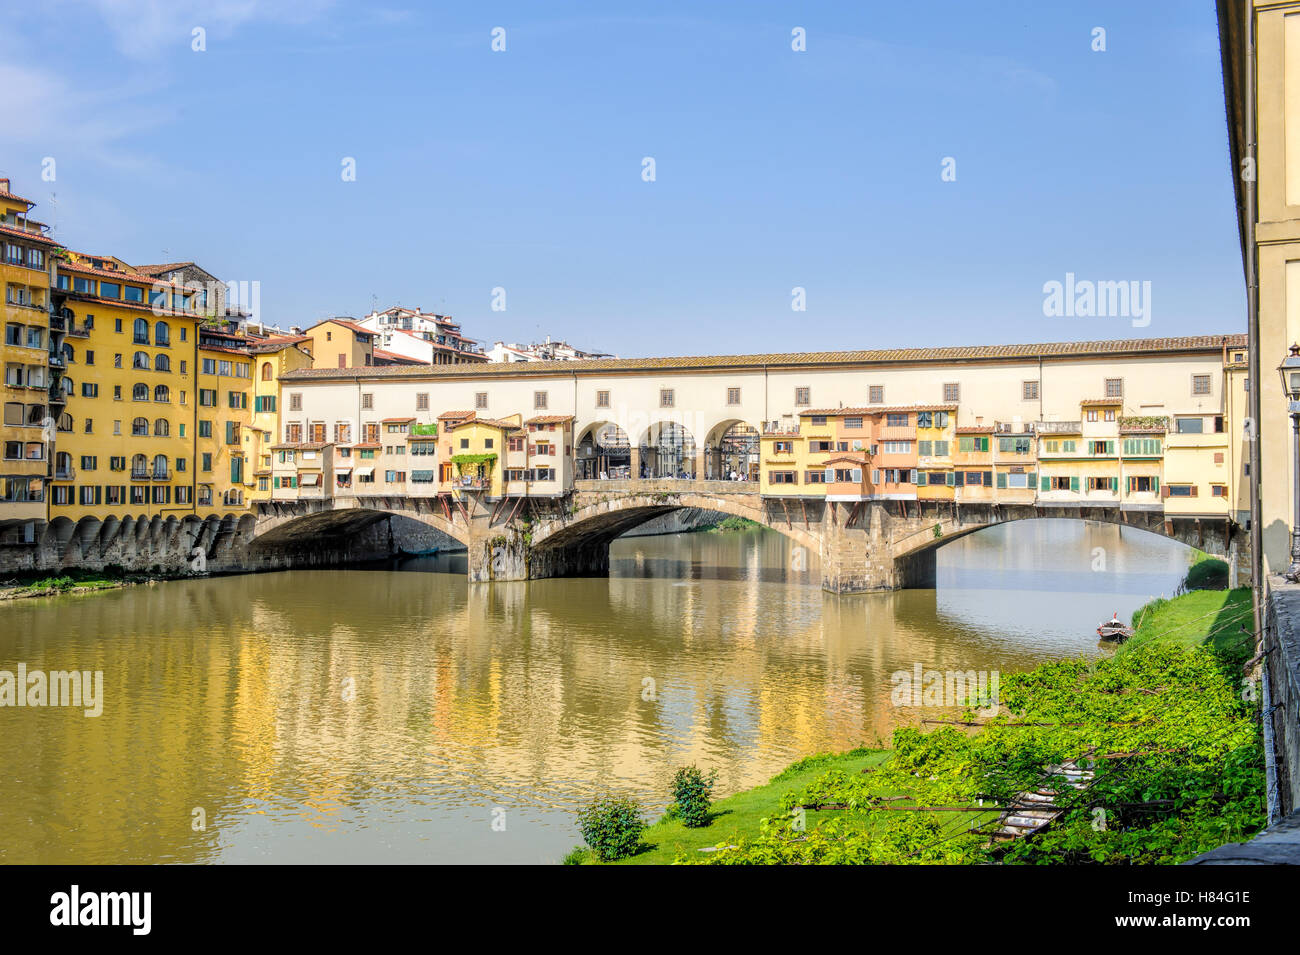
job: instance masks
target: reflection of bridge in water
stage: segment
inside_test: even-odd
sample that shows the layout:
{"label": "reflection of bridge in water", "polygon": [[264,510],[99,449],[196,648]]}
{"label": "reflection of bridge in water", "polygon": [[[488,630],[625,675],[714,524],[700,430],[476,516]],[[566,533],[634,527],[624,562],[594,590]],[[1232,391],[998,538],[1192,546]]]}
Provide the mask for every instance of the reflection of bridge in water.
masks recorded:
{"label": "reflection of bridge in water", "polygon": [[1085,519],[1146,530],[1224,557],[1232,553],[1236,528],[1228,520],[1168,516],[1159,508],[1135,510],[1114,505],[1068,506],[1034,503],[923,501],[794,501],[762,497],[755,482],[664,479],[578,480],[571,496],[546,506],[482,502],[468,495],[453,509],[436,499],[396,496],[264,503],[246,541],[254,553],[280,551],[294,557],[321,547],[324,540],[345,536],[394,516],[419,521],[467,547],[470,581],[508,581],[608,573],[610,543],[625,532],[654,518],[686,507],[746,518],[794,540],[793,560],[820,560],[823,588],[840,593],[935,586],[935,553],[940,546],[981,529],[1020,520],[1047,518]]}

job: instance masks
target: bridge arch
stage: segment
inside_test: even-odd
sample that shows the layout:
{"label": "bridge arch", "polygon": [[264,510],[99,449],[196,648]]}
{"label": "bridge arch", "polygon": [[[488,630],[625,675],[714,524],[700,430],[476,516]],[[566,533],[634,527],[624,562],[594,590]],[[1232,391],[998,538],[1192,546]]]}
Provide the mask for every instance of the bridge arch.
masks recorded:
{"label": "bridge arch", "polygon": [[617,423],[610,421],[597,421],[587,426],[580,434],[575,445],[575,469],[577,478],[581,480],[627,479],[632,477],[632,447],[626,431]]}
{"label": "bridge arch", "polygon": [[641,470],[647,479],[684,477],[697,478],[697,445],[695,435],[680,421],[665,419],[651,422],[642,433],[638,443]]}
{"label": "bridge arch", "polygon": [[706,435],[703,455],[704,471],[699,477],[709,480],[728,480],[733,471],[743,480],[757,481],[759,477],[760,430],[754,423],[738,418],[726,418],[709,429]]}
{"label": "bridge arch", "polygon": [[820,539],[811,529],[775,520],[769,516],[757,495],[710,494],[692,491],[677,493],[670,492],[645,492],[616,496],[588,504],[565,516],[535,524],[532,529],[531,545],[534,550],[560,549],[593,545],[607,546],[610,541],[642,523],[679,509],[694,508],[749,519],[778,532],[816,553],[820,551]]}
{"label": "bridge arch", "polygon": [[255,550],[268,550],[287,545],[295,545],[325,538],[344,539],[392,516],[408,518],[431,527],[464,546],[468,546],[471,540],[469,529],[455,515],[450,519],[435,510],[436,502],[429,500],[414,501],[404,498],[363,504],[355,507],[334,508],[327,505],[308,509],[290,505],[280,506],[273,501],[257,520],[250,533],[250,547]]}

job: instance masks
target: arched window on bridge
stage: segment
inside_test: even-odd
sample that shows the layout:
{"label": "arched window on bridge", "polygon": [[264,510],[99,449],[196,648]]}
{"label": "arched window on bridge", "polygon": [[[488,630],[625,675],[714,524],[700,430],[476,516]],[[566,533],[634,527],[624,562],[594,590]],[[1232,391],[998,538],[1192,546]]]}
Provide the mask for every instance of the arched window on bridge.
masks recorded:
{"label": "arched window on bridge", "polygon": [[647,429],[641,444],[641,476],[649,478],[694,478],[696,470],[696,445],[693,435],[682,426],[674,422],[656,422]]}
{"label": "arched window on bridge", "polygon": [[758,430],[743,422],[721,423],[714,431],[706,445],[705,464],[705,478],[711,480],[731,480],[733,473],[738,480],[759,481],[759,448],[760,442]]}
{"label": "arched window on bridge", "polygon": [[578,445],[576,459],[576,477],[583,480],[601,479],[610,480],[623,480],[631,477],[631,446],[626,432],[616,424],[605,423],[593,427],[583,436]]}

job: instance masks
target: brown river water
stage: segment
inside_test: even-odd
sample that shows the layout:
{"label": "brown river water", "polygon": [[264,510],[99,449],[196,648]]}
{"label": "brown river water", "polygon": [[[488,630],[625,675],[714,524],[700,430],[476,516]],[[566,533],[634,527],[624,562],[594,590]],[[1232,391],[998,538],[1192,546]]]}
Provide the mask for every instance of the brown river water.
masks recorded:
{"label": "brown river water", "polygon": [[612,790],[638,797],[655,813],[668,801],[664,784],[686,762],[719,769],[719,796],[761,783],[802,755],[887,740],[894,726],[916,723],[923,711],[891,706],[891,673],[915,668],[1012,672],[1054,658],[1099,654],[1095,625],[1116,610],[1124,618],[1153,595],[1171,594],[1189,565],[1189,549],[1139,531],[1070,521],[1035,521],[977,532],[939,550],[938,589],[852,596],[824,594],[816,567],[793,572],[787,539],[771,531],[686,534],[616,541],[611,577],[470,586],[461,555],[412,558],[383,567],[273,573],[165,583],[92,595],[31,599],[0,606],[0,671],[102,671],[102,713],[87,717],[81,707],[0,707],[0,860],[7,863],[248,862],[556,862],[579,841],[573,813],[594,794]]}

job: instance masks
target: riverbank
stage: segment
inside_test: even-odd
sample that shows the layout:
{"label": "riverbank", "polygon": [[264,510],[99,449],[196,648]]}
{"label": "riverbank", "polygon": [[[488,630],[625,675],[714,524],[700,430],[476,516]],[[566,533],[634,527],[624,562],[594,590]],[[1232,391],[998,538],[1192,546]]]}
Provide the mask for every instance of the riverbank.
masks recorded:
{"label": "riverbank", "polygon": [[69,570],[57,575],[34,573],[14,576],[0,583],[0,601],[10,601],[49,596],[98,593],[133,586],[180,579],[189,579],[195,575],[170,574],[134,574],[125,572]]}
{"label": "riverbank", "polygon": [[[813,757],[794,764],[767,784],[717,801],[712,824],[692,831],[668,817],[645,830],[645,849],[620,864],[943,863],[1170,864],[1254,834],[1266,824],[1258,694],[1242,677],[1241,665],[1253,652],[1250,589],[1238,588],[1155,600],[1132,615],[1137,632],[1112,658],[1057,661],[1001,678],[1002,713],[988,721],[970,713],[961,723],[927,731],[896,729],[890,749]],[[1031,839],[993,844],[988,836],[1002,812],[1020,793],[1045,787],[1058,789],[1054,801],[1063,811],[1050,828]],[[1050,767],[1079,758],[1090,759],[1096,778],[1085,792],[1053,783]],[[591,862],[588,852],[577,852],[565,861]]]}

